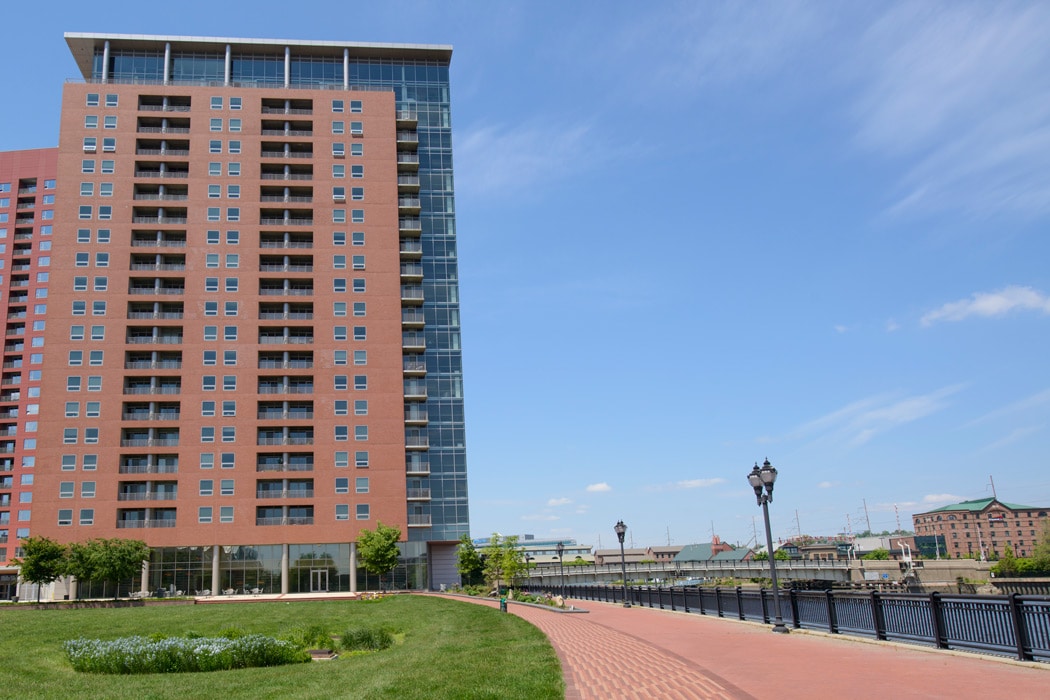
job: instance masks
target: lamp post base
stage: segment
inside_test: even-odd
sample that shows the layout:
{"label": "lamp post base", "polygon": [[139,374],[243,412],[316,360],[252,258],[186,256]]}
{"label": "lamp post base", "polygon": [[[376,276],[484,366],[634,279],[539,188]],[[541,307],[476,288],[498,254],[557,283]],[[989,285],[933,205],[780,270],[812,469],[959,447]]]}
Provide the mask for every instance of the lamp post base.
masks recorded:
{"label": "lamp post base", "polygon": [[773,633],[788,634],[790,630],[783,621],[777,621],[772,628]]}

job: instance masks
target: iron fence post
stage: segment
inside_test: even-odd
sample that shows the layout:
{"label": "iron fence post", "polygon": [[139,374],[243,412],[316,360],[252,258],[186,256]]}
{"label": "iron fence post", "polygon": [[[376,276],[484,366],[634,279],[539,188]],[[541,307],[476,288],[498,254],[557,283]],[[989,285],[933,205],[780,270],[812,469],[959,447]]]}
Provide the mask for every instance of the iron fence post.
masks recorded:
{"label": "iron fence post", "polygon": [[838,634],[837,610],[833,593],[830,590],[825,592],[826,603],[827,607],[828,617],[829,632],[833,634]]}
{"label": "iron fence post", "polygon": [[943,611],[939,593],[935,592],[929,595],[931,620],[934,641],[937,648],[948,648],[947,636],[944,622]]}
{"label": "iron fence post", "polygon": [[877,640],[887,640],[885,625],[885,620],[882,600],[877,591],[872,590],[870,594],[873,625]]}
{"label": "iron fence post", "polygon": [[1010,610],[1014,628],[1014,636],[1017,650],[1018,660],[1027,661],[1033,660],[1033,655],[1028,649],[1028,643],[1024,618],[1021,611],[1021,606],[1018,600],[1018,593],[1014,592],[1008,596]]}

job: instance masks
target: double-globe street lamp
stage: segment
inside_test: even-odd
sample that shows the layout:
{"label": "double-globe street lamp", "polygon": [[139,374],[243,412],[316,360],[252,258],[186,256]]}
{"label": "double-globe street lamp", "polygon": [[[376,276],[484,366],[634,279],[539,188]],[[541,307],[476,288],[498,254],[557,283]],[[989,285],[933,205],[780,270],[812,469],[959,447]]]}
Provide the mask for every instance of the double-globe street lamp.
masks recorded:
{"label": "double-globe street lamp", "polygon": [[777,474],[777,470],[772,466],[767,458],[760,469],[757,463],[747,477],[750,484],[754,490],[758,505],[762,507],[763,511],[767,545],[767,552],[771,575],[774,598],[775,616],[773,631],[779,633],[786,633],[790,632],[783,621],[770,524],[768,505],[772,500],[772,495]]}
{"label": "double-globe street lamp", "polygon": [[624,546],[625,535],[627,527],[622,520],[619,520],[614,527],[620,546],[621,556],[622,582],[623,592],[623,605],[626,609],[631,607],[627,594],[627,583],[625,559]]}
{"label": "double-globe street lamp", "polygon": [[559,541],[555,548],[559,560],[560,582],[560,594],[564,599],[565,595],[564,573],[563,562],[563,557],[564,547],[563,543]]}

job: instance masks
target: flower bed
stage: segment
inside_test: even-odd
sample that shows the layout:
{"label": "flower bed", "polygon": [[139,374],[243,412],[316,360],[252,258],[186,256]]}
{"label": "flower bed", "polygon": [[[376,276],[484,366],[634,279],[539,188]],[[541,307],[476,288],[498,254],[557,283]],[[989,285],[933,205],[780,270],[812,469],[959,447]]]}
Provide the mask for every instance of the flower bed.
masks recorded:
{"label": "flower bed", "polygon": [[113,674],[167,673],[209,671],[282,665],[310,661],[310,654],[292,643],[257,634],[250,634],[233,638],[181,638],[177,637],[154,639],[138,636],[122,638],[110,641],[81,639],[67,641],[64,646],[74,670],[90,673]]}

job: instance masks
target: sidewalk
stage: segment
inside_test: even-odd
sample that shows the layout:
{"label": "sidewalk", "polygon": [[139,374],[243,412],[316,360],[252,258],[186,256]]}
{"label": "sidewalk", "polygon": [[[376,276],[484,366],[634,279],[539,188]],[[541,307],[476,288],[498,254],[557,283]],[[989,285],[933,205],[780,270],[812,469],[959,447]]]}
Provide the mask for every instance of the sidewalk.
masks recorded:
{"label": "sidewalk", "polygon": [[651,700],[709,698],[749,699],[782,698],[950,698],[954,700],[1002,695],[1021,700],[1050,696],[1050,664],[1025,663],[961,652],[929,650],[905,644],[877,643],[850,637],[799,631],[786,635],[773,634],[768,626],[679,612],[585,601],[569,601],[575,606],[590,611],[586,614],[563,614],[509,602],[509,611],[535,625],[547,635],[562,662],[568,700]]}

